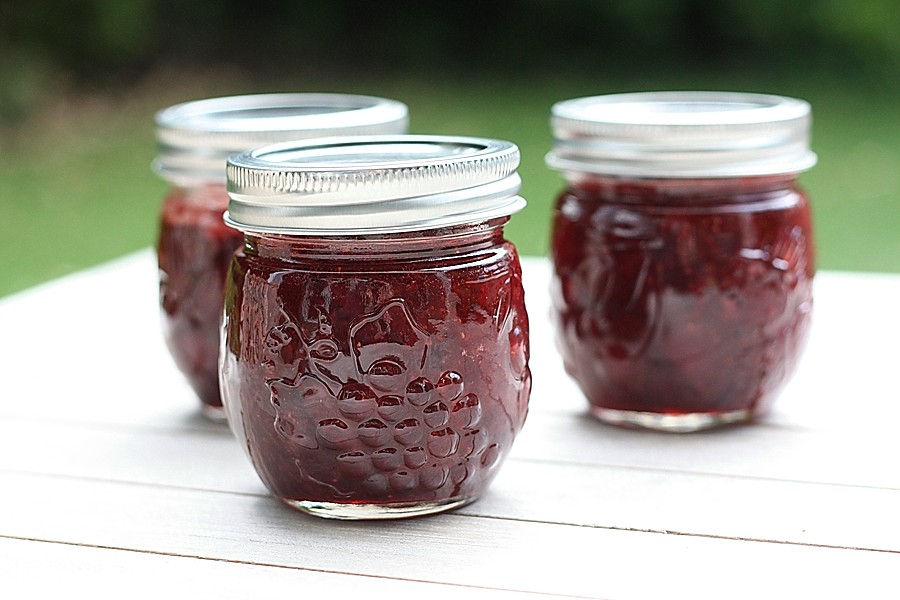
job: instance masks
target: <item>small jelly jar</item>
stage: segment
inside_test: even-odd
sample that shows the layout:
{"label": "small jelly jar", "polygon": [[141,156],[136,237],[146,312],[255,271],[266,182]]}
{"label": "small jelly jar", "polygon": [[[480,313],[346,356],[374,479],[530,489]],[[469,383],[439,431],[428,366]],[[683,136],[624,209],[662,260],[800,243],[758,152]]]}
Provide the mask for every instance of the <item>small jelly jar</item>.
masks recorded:
{"label": "small jelly jar", "polygon": [[451,509],[476,499],[494,478],[526,416],[530,387],[528,328],[519,261],[514,245],[504,239],[503,228],[510,215],[524,207],[517,172],[518,150],[512,143],[474,138],[419,136],[372,136],[274,145],[230,158],[228,169],[229,208],[225,221],[244,232],[245,245],[232,261],[226,286],[226,315],[221,360],[221,382],[228,421],[266,486],[284,503],[309,514],[340,519],[374,519],[416,516]]}
{"label": "small jelly jar", "polygon": [[225,163],[228,155],[270,143],[330,135],[404,133],[407,125],[407,107],[400,102],[372,97],[336,94],[264,94],[210,99],[184,103],[161,111],[155,116],[159,153],[153,169],[172,185],[162,205],[157,251],[159,268],[161,317],[165,341],[176,363],[199,397],[204,414],[213,419],[224,419],[218,384],[218,355],[225,275],[233,253],[244,243],[241,233],[225,225],[221,218],[229,202],[225,187]]}
{"label": "small jelly jar", "polygon": [[555,207],[552,237],[552,316],[564,365],[588,398],[593,416],[610,423],[669,431],[693,431],[752,419],[764,412],[793,373],[804,347],[811,315],[814,248],[807,194],[797,185],[797,174],[812,167],[817,159],[809,147],[810,107],[805,101],[767,95],[717,92],[663,92],[607,95],[563,101],[552,107],[554,146],[546,161],[564,174],[567,184]]}

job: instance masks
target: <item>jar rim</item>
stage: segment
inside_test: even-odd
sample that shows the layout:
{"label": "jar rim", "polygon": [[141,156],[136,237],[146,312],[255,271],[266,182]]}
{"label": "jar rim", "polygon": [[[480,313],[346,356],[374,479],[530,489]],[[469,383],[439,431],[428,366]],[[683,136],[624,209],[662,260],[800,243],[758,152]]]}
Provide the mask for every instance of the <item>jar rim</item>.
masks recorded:
{"label": "jar rim", "polygon": [[339,135],[360,135],[404,133],[408,125],[408,107],[400,101],[372,96],[336,93],[269,93],[211,98],[180,103],[157,112],[154,118],[159,151],[152,168],[163,178],[176,183],[198,181],[225,181],[225,161],[229,155],[276,142]]}
{"label": "jar rim", "polygon": [[244,231],[298,235],[360,235],[429,229],[488,220],[508,216],[524,207],[525,201],[518,195],[522,182],[516,170],[519,163],[519,149],[511,142],[486,138],[430,135],[380,135],[324,138],[271,145],[230,156],[227,169],[227,187],[230,199],[225,221],[231,226]]}
{"label": "jar rim", "polygon": [[551,120],[554,136],[553,150],[545,157],[549,166],[559,171],[642,177],[736,177],[798,173],[813,167],[817,158],[810,148],[811,108],[806,101],[775,95],[738,92],[671,91],[667,92],[641,92],[584,97],[558,102],[551,108]]}

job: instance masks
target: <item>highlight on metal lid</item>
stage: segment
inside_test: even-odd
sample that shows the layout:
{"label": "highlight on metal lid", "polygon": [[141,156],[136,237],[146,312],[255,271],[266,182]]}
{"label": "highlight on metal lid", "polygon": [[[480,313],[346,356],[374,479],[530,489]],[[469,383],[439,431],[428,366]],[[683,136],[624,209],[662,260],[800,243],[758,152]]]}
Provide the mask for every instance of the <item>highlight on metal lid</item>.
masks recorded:
{"label": "highlight on metal lid", "polygon": [[484,221],[510,215],[524,207],[525,201],[518,195],[522,182],[516,170],[519,163],[519,150],[512,142],[474,137],[405,135],[337,137],[272,145],[235,155],[228,159],[227,178],[230,201],[225,219],[228,224],[243,231],[282,233],[297,235],[361,235],[429,229]]}
{"label": "highlight on metal lid", "polygon": [[329,93],[281,93],[224,97],[186,102],[161,110],[155,115],[156,133],[159,151],[152,168],[164,178],[174,182],[207,181],[224,181],[225,161],[229,155],[273,143],[338,135],[400,134],[406,131],[408,124],[408,107],[399,101],[371,96]]}
{"label": "highlight on metal lid", "polygon": [[810,148],[811,108],[804,100],[772,95],[732,92],[686,92],[677,91],[614,94],[573,99],[557,103],[550,109],[554,139],[553,150],[546,156],[549,167],[565,172],[634,177],[737,177],[796,173],[812,168],[817,158]]}

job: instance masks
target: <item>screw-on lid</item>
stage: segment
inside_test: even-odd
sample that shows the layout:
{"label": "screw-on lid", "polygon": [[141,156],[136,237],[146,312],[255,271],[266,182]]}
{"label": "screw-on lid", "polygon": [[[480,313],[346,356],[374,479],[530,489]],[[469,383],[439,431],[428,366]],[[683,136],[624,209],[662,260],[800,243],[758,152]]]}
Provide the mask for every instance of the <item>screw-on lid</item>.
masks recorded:
{"label": "screw-on lid", "polygon": [[281,233],[299,235],[358,235],[428,229],[477,222],[510,215],[524,207],[525,201],[518,194],[521,181],[516,171],[519,161],[519,149],[510,142],[482,138],[402,135],[383,136],[340,137],[272,145],[233,156],[228,160],[227,175],[230,203],[225,218],[228,224],[243,231]]}
{"label": "screw-on lid", "polygon": [[805,101],[771,95],[723,92],[646,92],[588,97],[559,102],[553,106],[551,122],[554,133],[554,147],[547,157],[548,166],[566,172],[635,177],[704,178],[754,176],[794,173],[811,168],[816,163],[816,156],[810,149],[810,105]]}
{"label": "screw-on lid", "polygon": [[197,181],[224,181],[224,167],[228,155],[277,142],[340,135],[364,135],[405,133],[408,123],[408,110],[405,104],[393,100],[359,95],[308,93],[286,93],[237,96],[194,101],[176,105],[158,112],[155,117],[159,153],[153,165],[155,171],[168,180],[179,183]]}

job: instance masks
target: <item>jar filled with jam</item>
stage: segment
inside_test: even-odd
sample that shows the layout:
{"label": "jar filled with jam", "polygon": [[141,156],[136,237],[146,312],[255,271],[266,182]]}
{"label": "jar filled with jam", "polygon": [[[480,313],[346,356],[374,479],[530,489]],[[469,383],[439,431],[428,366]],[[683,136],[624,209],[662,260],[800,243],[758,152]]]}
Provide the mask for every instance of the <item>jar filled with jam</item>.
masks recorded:
{"label": "jar filled with jam", "polygon": [[593,416],[610,423],[670,431],[690,431],[750,420],[765,412],[795,369],[805,344],[811,316],[814,251],[808,197],[797,184],[797,175],[813,166],[817,158],[809,148],[810,108],[805,101],[769,95],[716,92],[669,92],[607,95],[563,101],[552,107],[554,146],[547,158],[549,166],[562,172],[568,184],[555,206],[552,239],[552,315],[565,367],[588,398]]}
{"label": "jar filled with jam", "polygon": [[353,135],[406,132],[408,110],[404,104],[387,99],[341,94],[264,94],[201,100],[173,106],[156,114],[157,135],[160,151],[153,168],[172,185],[161,209],[161,222],[157,247],[160,283],[160,302],[164,338],[173,358],[199,397],[204,414],[214,419],[224,419],[218,383],[218,355],[225,274],[233,253],[244,242],[241,233],[226,226],[222,219],[228,200],[225,185],[225,161],[229,155],[274,142],[334,135]]}
{"label": "jar filled with jam", "polygon": [[503,237],[504,223],[526,203],[519,195],[518,150],[512,143],[476,138],[425,136],[365,136],[273,145],[232,157],[228,166],[229,209],[225,221],[245,234],[245,244],[232,261],[226,285],[225,327],[221,355],[221,383],[228,420],[264,483],[281,501],[303,512],[337,519],[374,519],[416,516],[450,509],[477,499],[495,476],[525,418],[530,390],[528,327],[519,260],[514,246]]}

